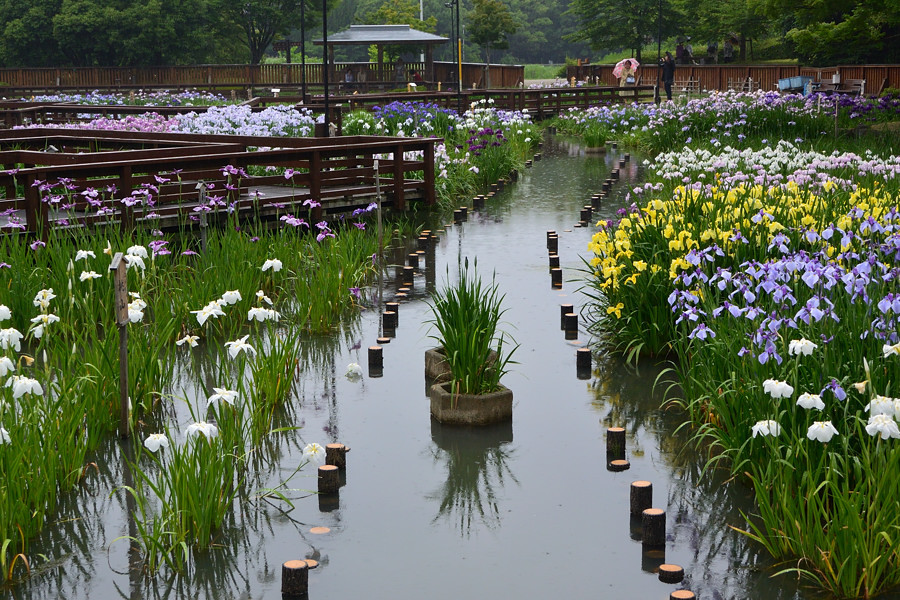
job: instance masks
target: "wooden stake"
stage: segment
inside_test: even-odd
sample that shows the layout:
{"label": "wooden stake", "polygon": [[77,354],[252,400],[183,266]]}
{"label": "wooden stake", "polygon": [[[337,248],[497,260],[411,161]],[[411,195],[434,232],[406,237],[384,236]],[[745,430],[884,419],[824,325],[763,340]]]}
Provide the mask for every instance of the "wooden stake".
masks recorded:
{"label": "wooden stake", "polygon": [[549,268],[551,269],[560,267],[560,260],[558,254],[552,253],[549,256]]}
{"label": "wooden stake", "polygon": [[346,455],[350,450],[350,448],[340,443],[332,443],[326,445],[326,465],[336,466],[340,470],[344,470],[346,467]]}
{"label": "wooden stake", "polygon": [[657,508],[650,508],[642,511],[642,544],[645,546],[665,546],[666,538],[666,524],[665,511]]}
{"label": "wooden stake", "polygon": [[386,311],[391,311],[395,313],[399,316],[399,306],[400,306],[398,302],[386,302],[384,306]]}
{"label": "wooden stake", "polygon": [[566,326],[566,315],[574,312],[574,306],[571,304],[560,304],[560,319],[561,330],[565,330]]}
{"label": "wooden stake", "polygon": [[284,563],[282,567],[282,595],[292,598],[308,598],[308,571],[309,567],[307,561],[303,560],[291,560]]}
{"label": "wooden stake", "polygon": [[659,572],[658,576],[660,581],[664,583],[680,583],[684,578],[684,570],[681,566],[673,564],[664,564],[659,567]]}
{"label": "wooden stake", "polygon": [[382,369],[383,367],[383,348],[378,345],[368,347],[368,362],[369,368]]}
{"label": "wooden stake", "polygon": [[578,338],[578,317],[576,313],[568,313],[564,316],[565,322],[565,339],[570,340]]}
{"label": "wooden stake", "polygon": [[327,494],[337,492],[340,486],[339,473],[338,467],[334,465],[323,465],[318,468],[318,492],[321,494]]}
{"label": "wooden stake", "polygon": [[578,369],[591,369],[592,365],[592,351],[588,348],[579,348],[576,353],[576,365]]}
{"label": "wooden stake", "polygon": [[609,471],[614,472],[620,472],[630,469],[630,464],[628,460],[622,459],[616,459],[609,461],[607,467]]}
{"label": "wooden stake", "polygon": [[689,590],[675,590],[670,595],[670,600],[696,600],[696,595]]}
{"label": "wooden stake", "polygon": [[619,454],[624,455],[626,442],[625,439],[625,429],[621,427],[612,427],[607,429],[607,453],[612,454]]}
{"label": "wooden stake", "polygon": [[114,272],[114,298],[116,313],[116,321],[119,332],[119,390],[120,400],[118,433],[121,438],[128,438],[131,433],[131,428],[129,414],[128,377],[128,351],[127,342],[128,306],[127,273],[127,266],[122,253],[117,251],[112,260],[109,269]]}
{"label": "wooden stake", "polygon": [[553,236],[548,237],[547,242],[548,251],[551,253],[555,253],[558,254],[558,236],[554,234]]}
{"label": "wooden stake", "polygon": [[648,481],[641,480],[632,482],[630,492],[630,514],[635,517],[641,517],[644,510],[651,508],[652,504],[652,484]]}
{"label": "wooden stake", "polygon": [[551,284],[553,288],[559,289],[563,287],[562,276],[562,272],[561,268],[554,268],[550,270],[551,274]]}

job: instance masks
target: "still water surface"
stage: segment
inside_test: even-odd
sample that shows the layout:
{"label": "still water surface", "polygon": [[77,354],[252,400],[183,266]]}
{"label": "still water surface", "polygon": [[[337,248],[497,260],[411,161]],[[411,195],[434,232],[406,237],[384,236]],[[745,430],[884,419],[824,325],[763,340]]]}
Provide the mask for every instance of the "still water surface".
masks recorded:
{"label": "still water surface", "polygon": [[[728,525],[743,526],[740,510],[751,510],[748,489],[711,474],[700,478],[701,462],[674,433],[680,416],[659,410],[661,397],[652,387],[660,366],[645,364],[637,372],[605,357],[598,360],[590,380],[576,378],[575,350],[589,340],[583,330],[578,343],[566,341],[560,329],[560,303],[585,304],[577,281],[592,229],[573,227],[582,207],[622,156],[615,150],[604,156],[586,156],[576,142],[550,137],[538,162],[465,223],[448,228],[420,266],[410,299],[400,306],[397,335],[384,349],[384,376],[352,383],[342,376],[350,361],[366,366],[366,349],[380,335],[377,306],[336,336],[307,342],[309,368],[302,376],[282,418],[304,426],[299,433],[279,436],[265,451],[261,487],[276,485],[295,471],[305,442],[341,442],[350,446],[346,483],[335,503],[301,491],[317,487],[312,468],[289,481],[295,509],[276,501],[248,499],[222,533],[221,547],[200,558],[186,577],[163,575],[146,580],[130,568],[128,543],[118,538],[129,534],[125,495],[113,490],[126,481],[115,442],[94,457],[98,468],[79,493],[64,501],[59,523],[50,524],[34,548],[49,559],[12,596],[25,599],[152,598],[280,598],[280,564],[294,558],[314,558],[322,564],[309,575],[312,600],[507,598],[667,599],[676,586],[660,583],[653,572],[663,555],[645,555],[628,514],[630,482],[643,478],[654,483],[654,505],[668,511],[668,540],[663,560],[685,567],[685,584],[701,598],[807,599],[816,597],[785,576],[773,581],[766,557]],[[434,343],[429,339],[427,293],[465,258],[477,259],[479,273],[495,277],[506,298],[506,326],[520,345],[506,383],[515,394],[513,424],[480,430],[454,429],[430,421],[422,354]],[[631,470],[615,474],[606,470],[605,431],[608,426],[626,426]],[[597,218],[611,218],[642,174],[634,158]],[[565,281],[563,290],[551,290],[545,236],[549,228],[560,233],[559,250]],[[398,285],[390,280],[382,288],[383,301],[391,301]],[[396,251],[392,260],[401,265],[412,246]],[[316,525],[331,528],[324,536],[309,533]]]}

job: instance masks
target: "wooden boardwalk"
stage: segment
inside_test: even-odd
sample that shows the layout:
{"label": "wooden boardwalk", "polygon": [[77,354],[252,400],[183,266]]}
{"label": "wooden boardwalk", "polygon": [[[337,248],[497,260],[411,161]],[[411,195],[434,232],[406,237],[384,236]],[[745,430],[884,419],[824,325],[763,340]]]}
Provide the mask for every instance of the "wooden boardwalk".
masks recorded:
{"label": "wooden boardwalk", "polygon": [[0,183],[6,194],[0,202],[0,233],[24,232],[44,239],[51,228],[85,226],[115,223],[126,229],[139,225],[192,227],[205,216],[234,212],[246,217],[265,218],[291,213],[313,224],[329,216],[367,206],[381,190],[385,205],[403,211],[410,199],[434,204],[434,148],[437,138],[399,138],[368,136],[350,136],[335,138],[294,138],[84,131],[63,129],[0,130]]}

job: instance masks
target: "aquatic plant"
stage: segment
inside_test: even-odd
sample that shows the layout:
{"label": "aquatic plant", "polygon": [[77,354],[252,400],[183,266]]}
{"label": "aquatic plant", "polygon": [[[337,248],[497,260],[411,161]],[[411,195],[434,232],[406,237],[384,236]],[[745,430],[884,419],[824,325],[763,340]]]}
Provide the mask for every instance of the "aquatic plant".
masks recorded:
{"label": "aquatic plant", "polygon": [[505,311],[502,306],[505,295],[501,294],[495,279],[486,285],[477,274],[477,264],[473,264],[470,272],[467,258],[462,265],[458,265],[457,279],[455,283],[448,282],[433,294],[430,303],[432,318],[429,322],[437,333],[434,337],[447,359],[454,393],[473,394],[489,393],[499,389],[501,379],[505,374],[517,347],[508,335],[497,328]]}
{"label": "aquatic plant", "polygon": [[760,512],[741,528],[780,559],[801,558],[795,569],[841,597],[869,597],[900,582],[895,573],[899,558],[892,540],[899,523],[894,511],[885,512],[884,486],[896,476],[896,411],[891,392],[900,374],[894,350],[899,340],[894,306],[898,255],[898,208],[900,159],[845,153],[823,155],[783,142],[761,149],[687,150],[661,155],[653,162],[654,180],[630,192],[637,201],[620,212],[618,221],[602,221],[590,245],[594,326],[609,333],[632,360],[645,351],[675,353],[681,405],[691,419],[697,438],[715,451],[708,467],[721,464],[750,477]]}
{"label": "aquatic plant", "polygon": [[[300,350],[299,335],[306,330],[327,331],[343,316],[358,309],[350,288],[363,286],[374,271],[371,256],[378,249],[374,233],[349,225],[335,228],[322,238],[286,224],[280,229],[209,229],[204,253],[197,252],[196,239],[147,231],[125,234],[117,229],[72,232],[52,231],[44,245],[29,244],[12,235],[0,238],[4,266],[0,268],[0,418],[0,552],[5,580],[18,577],[29,561],[28,543],[53,511],[59,497],[79,481],[84,473],[86,453],[96,448],[118,426],[118,375],[119,337],[115,321],[113,278],[108,266],[115,250],[125,253],[129,293],[128,364],[131,423],[156,422],[171,393],[177,360],[186,359],[199,368],[201,355],[228,355],[223,342],[232,340],[235,358],[215,361],[214,379],[198,370],[197,381],[218,381],[222,389],[238,391],[244,400],[241,440],[228,455],[216,455],[236,483],[246,453],[273,432],[274,414],[292,390]],[[149,563],[164,564],[180,544],[209,543],[207,533],[219,527],[222,507],[197,507],[204,512],[190,528],[158,513],[152,502],[144,507],[146,536],[176,533],[176,543],[143,544]],[[172,482],[157,481],[151,469],[137,494],[148,494],[150,480],[167,499]],[[170,448],[184,466],[207,449]],[[281,270],[261,270],[266,261],[281,263]],[[217,418],[217,428],[228,440],[229,429]],[[32,479],[28,487],[9,483]],[[212,287],[208,274],[217,273]],[[207,420],[198,412],[196,422]]]}

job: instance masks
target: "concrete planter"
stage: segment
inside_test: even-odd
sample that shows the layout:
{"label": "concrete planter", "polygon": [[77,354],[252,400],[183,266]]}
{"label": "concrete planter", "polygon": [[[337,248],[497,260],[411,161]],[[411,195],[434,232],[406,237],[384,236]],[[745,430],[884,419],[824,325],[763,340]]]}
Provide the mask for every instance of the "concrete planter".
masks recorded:
{"label": "concrete planter", "polygon": [[425,351],[425,375],[426,379],[437,383],[449,380],[450,376],[450,368],[446,356],[442,347],[436,347]]}
{"label": "concrete planter", "polygon": [[[442,347],[436,347],[425,351],[425,373],[426,381],[437,383],[448,381],[451,375],[450,368],[446,355]],[[496,361],[497,356],[496,352],[492,350],[490,354],[490,362]]]}
{"label": "concrete planter", "polygon": [[433,385],[430,393],[431,413],[434,418],[443,424],[462,425],[486,425],[508,421],[512,419],[512,408],[513,392],[501,384],[500,390],[491,393],[478,395],[453,393],[451,381]]}

